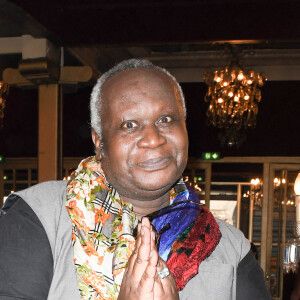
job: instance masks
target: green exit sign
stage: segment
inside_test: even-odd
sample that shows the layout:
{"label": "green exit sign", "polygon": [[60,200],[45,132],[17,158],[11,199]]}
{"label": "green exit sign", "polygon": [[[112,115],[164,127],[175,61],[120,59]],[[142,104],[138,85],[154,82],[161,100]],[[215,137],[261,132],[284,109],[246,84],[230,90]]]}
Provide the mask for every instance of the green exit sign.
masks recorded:
{"label": "green exit sign", "polygon": [[0,155],[0,163],[3,163],[4,161],[4,156],[2,155]]}
{"label": "green exit sign", "polygon": [[219,160],[220,158],[220,153],[218,152],[203,152],[202,155],[202,159],[205,160]]}

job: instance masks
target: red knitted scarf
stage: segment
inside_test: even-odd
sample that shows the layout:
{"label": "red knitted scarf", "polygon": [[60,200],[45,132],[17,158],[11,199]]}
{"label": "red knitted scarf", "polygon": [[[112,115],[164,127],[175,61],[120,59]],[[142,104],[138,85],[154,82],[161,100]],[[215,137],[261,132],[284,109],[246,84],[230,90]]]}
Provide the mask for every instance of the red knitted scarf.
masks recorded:
{"label": "red knitted scarf", "polygon": [[178,236],[172,246],[167,262],[169,268],[174,277],[179,291],[183,289],[187,282],[197,274],[200,263],[208,257],[214,250],[220,241],[221,235],[218,224],[212,214],[203,206],[200,213],[195,222],[190,225],[185,231]]}

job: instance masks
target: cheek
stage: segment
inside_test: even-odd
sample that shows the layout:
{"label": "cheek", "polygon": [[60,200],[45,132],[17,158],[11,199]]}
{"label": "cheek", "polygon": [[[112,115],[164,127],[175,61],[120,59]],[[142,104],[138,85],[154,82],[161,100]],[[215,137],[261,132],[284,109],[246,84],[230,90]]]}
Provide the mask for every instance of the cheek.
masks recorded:
{"label": "cheek", "polygon": [[186,132],[179,132],[178,134],[171,136],[173,137],[172,142],[173,146],[174,144],[174,149],[176,149],[177,158],[182,160],[186,160],[188,155],[188,141],[187,134],[184,133]]}
{"label": "cheek", "polygon": [[126,167],[131,150],[132,146],[131,145],[128,141],[118,140],[120,139],[114,139],[116,140],[112,140],[109,144],[104,144],[107,146],[105,147],[104,148],[104,159],[108,161],[112,166],[117,166],[115,167],[120,168],[120,166],[125,167]]}

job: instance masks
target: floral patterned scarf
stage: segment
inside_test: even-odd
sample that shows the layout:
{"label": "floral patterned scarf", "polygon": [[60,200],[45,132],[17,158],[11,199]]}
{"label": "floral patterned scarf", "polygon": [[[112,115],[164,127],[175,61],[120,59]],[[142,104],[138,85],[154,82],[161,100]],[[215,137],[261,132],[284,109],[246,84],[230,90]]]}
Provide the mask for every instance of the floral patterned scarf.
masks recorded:
{"label": "floral patterned scarf", "polygon": [[[118,296],[121,283],[128,260],[134,250],[135,240],[133,236],[133,229],[138,225],[138,220],[132,210],[132,205],[121,200],[117,191],[107,182],[99,161],[93,157],[89,157],[80,162],[76,170],[72,173],[71,178],[67,186],[67,200],[66,205],[72,224],[72,243],[74,247],[74,262],[77,269],[79,291],[83,300],[100,299],[116,300]],[[214,250],[220,239],[221,235],[217,224],[211,213],[204,208],[195,210],[195,205],[192,207],[180,204],[180,209],[172,210],[166,215],[156,219],[153,223],[158,230],[168,222],[177,223],[162,238],[162,246],[159,253],[167,262],[177,284],[180,291],[190,279],[197,274],[199,264]],[[194,201],[197,196],[186,188],[182,180],[171,191],[171,203],[184,200],[190,200]],[[179,219],[186,222],[178,222]]]}
{"label": "floral patterned scarf", "polygon": [[74,248],[74,262],[77,268],[78,284],[81,296],[83,300],[92,299],[117,299],[119,289],[127,262],[134,248],[135,241],[132,235],[133,228],[137,225],[138,221],[132,210],[132,205],[121,201],[118,193],[108,184],[101,168],[101,164],[93,156],[81,161],[76,171],[72,175],[67,187],[67,201],[66,205],[72,224],[72,241]]}

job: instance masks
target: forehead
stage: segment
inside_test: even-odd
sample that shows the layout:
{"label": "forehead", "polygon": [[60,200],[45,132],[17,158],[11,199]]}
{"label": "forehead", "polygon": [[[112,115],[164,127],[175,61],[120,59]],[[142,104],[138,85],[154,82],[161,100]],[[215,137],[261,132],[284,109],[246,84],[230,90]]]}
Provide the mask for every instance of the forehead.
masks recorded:
{"label": "forehead", "polygon": [[134,95],[139,94],[143,96],[155,99],[166,97],[172,97],[179,101],[180,101],[180,97],[176,85],[171,78],[164,73],[158,70],[154,69],[138,68],[140,69],[133,69],[122,71],[114,75],[105,82],[102,88],[102,97],[104,106],[107,104],[112,105],[112,103],[117,101],[123,102]]}

